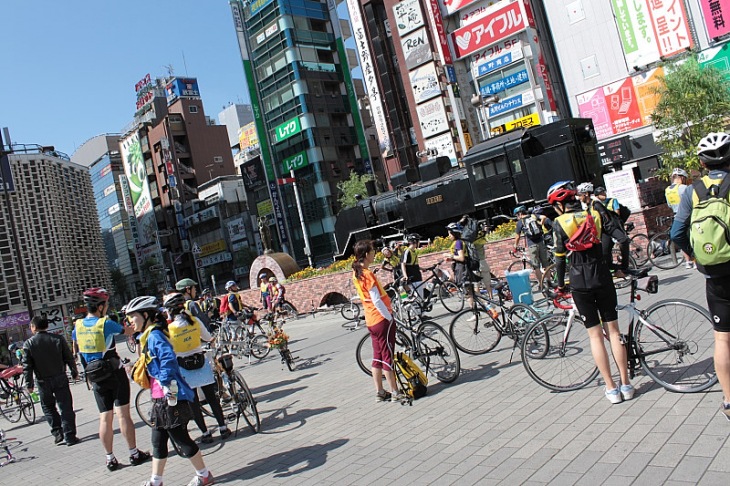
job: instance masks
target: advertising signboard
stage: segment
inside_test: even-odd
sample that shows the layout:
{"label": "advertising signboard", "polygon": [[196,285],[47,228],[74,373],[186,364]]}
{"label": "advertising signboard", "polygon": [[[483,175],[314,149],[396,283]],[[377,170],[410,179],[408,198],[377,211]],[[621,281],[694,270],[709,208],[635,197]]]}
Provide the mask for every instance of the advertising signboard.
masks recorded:
{"label": "advertising signboard", "polygon": [[241,172],[245,188],[250,191],[266,183],[260,159],[257,157],[241,165]]}
{"label": "advertising signboard", "polygon": [[586,118],[592,118],[597,139],[601,139],[609,137],[613,134],[612,126],[602,87],[579,95],[576,95],[580,116]]}
{"label": "advertising signboard", "polygon": [[399,36],[402,36],[420,27],[424,26],[424,18],[420,7],[419,0],[405,0],[399,3],[398,3],[393,6],[393,11]]}
{"label": "advertising signboard", "polygon": [[495,135],[503,133],[514,130],[520,128],[528,128],[534,126],[540,125],[540,121],[539,116],[536,112],[521,118],[506,123],[499,126],[491,127],[491,133]]}
{"label": "advertising signboard", "polygon": [[430,0],[430,6],[429,13],[434,27],[434,31],[437,38],[437,42],[439,43],[442,60],[446,65],[452,65],[453,60],[450,47],[448,43],[447,35],[441,10],[439,4],[439,0]]}
{"label": "advertising signboard", "polygon": [[14,183],[8,155],[3,155],[5,156],[0,157],[0,187],[4,186],[4,190],[10,192],[14,192]]}
{"label": "advertising signboard", "polygon": [[730,33],[730,0],[699,0],[702,10],[702,14],[709,38],[716,38]]}
{"label": "advertising signboard", "polygon": [[276,144],[291,137],[301,132],[301,124],[298,115],[294,117],[275,127],[274,132],[274,140]]}
{"label": "advertising signboard", "polygon": [[259,141],[257,132],[255,122],[251,122],[238,129],[240,150],[243,152],[247,152],[259,146]]}
{"label": "advertising signboard", "polygon": [[698,61],[701,67],[711,66],[724,73],[727,78],[730,78],[730,43],[725,43],[723,45],[704,50],[698,54]]}
{"label": "advertising signboard", "polygon": [[444,156],[449,157],[452,167],[456,167],[458,164],[456,156],[456,151],[454,146],[452,134],[449,132],[428,139],[424,140],[425,150],[432,150],[436,152],[436,156]]}
{"label": "advertising signboard", "polygon": [[410,70],[428,61],[432,60],[432,53],[425,27],[420,29],[401,38],[401,43],[407,67]]}
{"label": "advertising signboard", "polygon": [[292,170],[297,170],[304,167],[308,166],[309,162],[306,150],[284,159],[281,164],[281,170],[282,174],[288,174]]}
{"label": "advertising signboard", "polygon": [[623,80],[612,83],[603,87],[606,104],[612,124],[613,133],[618,134],[638,128],[642,127],[642,121],[637,99],[633,87],[632,79],[630,77]]}
{"label": "advertising signboard", "polygon": [[422,133],[424,138],[430,137],[436,135],[449,129],[448,121],[443,99],[439,97],[417,106],[418,121],[419,121]]}
{"label": "advertising signboard", "polygon": [[626,61],[629,68],[636,66],[644,66],[657,61],[662,57],[673,55],[693,46],[692,40],[683,1],[656,0],[611,0],[620,37]]}
{"label": "advertising signboard", "polygon": [[135,216],[137,220],[139,245],[143,247],[156,242],[156,235],[157,227],[151,198],[149,185],[138,134],[135,132],[120,141],[121,154]]}
{"label": "advertising signboard", "polygon": [[459,59],[496,43],[526,29],[529,25],[528,17],[522,0],[506,4],[502,2],[496,4],[486,10],[482,17],[467,26],[458,29],[451,34],[456,58]]}
{"label": "advertising signboard", "polygon": [[460,6],[461,10],[458,15],[459,21],[459,27],[464,27],[480,17],[483,12],[496,3],[499,0],[463,0]]}
{"label": "advertising signboard", "polygon": [[[227,222],[227,226],[229,237],[232,242],[244,239],[246,238],[246,232],[243,217],[238,217]],[[236,249],[234,247],[234,252]]]}
{"label": "advertising signboard", "polygon": [[187,98],[200,99],[200,94],[197,79],[195,78],[179,78],[175,77],[166,86],[166,96],[168,105],[170,104],[179,98]]}
{"label": "advertising signboard", "polygon": [[478,60],[475,59],[472,63],[472,70],[474,77],[480,77],[506,66],[523,58],[522,44],[519,40],[515,39],[513,44],[510,45],[509,49],[496,49],[486,56],[479,56]]}
{"label": "advertising signboard", "polygon": [[441,90],[436,69],[434,63],[429,63],[418,68],[410,72],[409,75],[411,85],[416,103],[421,103],[441,94]]}
{"label": "advertising signboard", "polygon": [[660,78],[664,75],[664,71],[663,67],[659,67],[632,77],[633,83],[637,98],[639,109],[642,119],[642,123],[644,126],[652,124],[651,115],[660,99],[655,90],[659,88],[661,84]]}
{"label": "advertising signboard", "polygon": [[480,93],[484,98],[504,91],[512,87],[529,82],[529,78],[526,68],[517,72],[515,72],[504,78],[497,79],[480,87]]}
{"label": "advertising signboard", "polygon": [[154,97],[154,87],[151,81],[151,77],[148,72],[142,79],[135,84],[135,90],[137,99],[136,103],[136,107],[137,111],[141,110],[145,105],[152,101]]}
{"label": "advertising signboard", "polygon": [[508,112],[534,102],[534,94],[531,92],[525,92],[509,98],[502,100],[499,102],[489,106],[488,112],[488,116],[491,117]]}

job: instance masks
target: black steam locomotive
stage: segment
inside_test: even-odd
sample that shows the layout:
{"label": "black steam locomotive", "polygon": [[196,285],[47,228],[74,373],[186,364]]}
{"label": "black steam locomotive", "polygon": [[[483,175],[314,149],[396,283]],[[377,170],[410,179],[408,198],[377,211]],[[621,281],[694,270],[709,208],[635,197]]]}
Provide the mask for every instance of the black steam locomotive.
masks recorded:
{"label": "black steam locomotive", "polygon": [[391,180],[394,190],[360,200],[357,206],[339,212],[335,226],[335,236],[341,258],[350,255],[355,240],[374,239],[405,231],[418,233],[427,238],[446,234],[444,226],[466,214],[489,221],[497,214],[511,214],[513,208],[520,204],[540,202],[545,199],[547,189],[556,181],[565,180],[597,182],[602,172],[597,150],[595,132],[591,120],[574,118],[558,121],[547,125],[512,131],[486,141],[471,148],[463,159],[461,168],[451,168],[448,157],[439,157],[420,166],[394,175]]}

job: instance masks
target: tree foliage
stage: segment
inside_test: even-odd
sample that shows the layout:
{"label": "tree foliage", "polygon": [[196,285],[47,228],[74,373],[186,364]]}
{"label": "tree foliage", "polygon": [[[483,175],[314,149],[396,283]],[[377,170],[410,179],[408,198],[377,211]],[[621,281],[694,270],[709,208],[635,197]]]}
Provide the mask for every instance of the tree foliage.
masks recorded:
{"label": "tree foliage", "polygon": [[702,169],[696,153],[698,143],[707,133],[724,131],[727,118],[730,113],[730,82],[720,71],[713,67],[702,67],[693,55],[680,61],[665,65],[665,75],[661,79],[661,85],[654,91],[659,97],[659,101],[652,115],[654,126],[660,132],[657,141],[665,153],[662,156],[664,169],[657,174],[667,179],[672,168],[680,167],[689,171]]}
{"label": "tree foliage", "polygon": [[126,278],[122,271],[117,268],[113,268],[111,271],[111,280],[113,292],[113,295],[123,303],[125,303],[131,299],[131,296],[127,294],[129,294],[129,289]]}
{"label": "tree foliage", "polygon": [[341,194],[338,200],[343,210],[344,209],[356,206],[357,202],[356,195],[360,195],[365,198],[367,194],[366,183],[367,182],[374,180],[372,175],[368,174],[364,175],[360,175],[353,172],[347,180],[338,183],[337,187]]}

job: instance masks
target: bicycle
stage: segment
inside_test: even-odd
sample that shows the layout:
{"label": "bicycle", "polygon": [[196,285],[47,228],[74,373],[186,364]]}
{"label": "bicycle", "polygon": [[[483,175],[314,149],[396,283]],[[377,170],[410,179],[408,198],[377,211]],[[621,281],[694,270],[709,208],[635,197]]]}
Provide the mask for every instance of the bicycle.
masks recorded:
{"label": "bicycle", "polygon": [[[415,324],[411,321],[404,322],[394,315],[394,323],[397,327],[394,353],[400,351],[407,353],[411,358],[418,361],[424,369],[426,373],[430,373],[443,383],[450,383],[456,380],[460,373],[460,360],[455,343],[441,326],[429,320],[421,321]],[[373,376],[369,365],[372,363],[372,350],[369,333],[358,342],[356,349],[356,360],[360,368],[367,374]]]}
{"label": "bicycle", "polygon": [[[695,303],[679,299],[668,299],[654,303],[645,310],[636,308],[638,290],[651,294],[658,293],[658,277],[648,275],[648,268],[631,271],[630,300],[628,304],[619,305],[618,309],[628,313],[630,317],[628,333],[623,335],[627,352],[630,377],[635,377],[637,364],[657,383],[669,391],[684,393],[692,393],[706,390],[717,382],[713,362],[714,337],[712,331],[712,321],[708,312]],[[562,313],[549,315],[537,321],[529,327],[521,349],[524,366],[529,376],[541,385],[554,391],[567,391],[576,390],[586,386],[600,375],[591,354],[588,334],[573,305],[560,302],[564,295],[554,299],[554,304]],[[604,327],[604,337],[608,338]]]}
{"label": "bicycle", "polygon": [[[629,249],[629,254],[636,264],[636,268],[644,267],[649,259],[649,255],[647,250],[649,246],[649,239],[647,235],[642,233],[637,233],[630,236]],[[634,223],[628,221],[625,225],[627,235],[635,229]]]}
{"label": "bicycle", "polygon": [[17,365],[8,368],[0,372],[0,398],[0,414],[11,423],[18,423],[22,416],[30,426],[35,423],[36,415],[35,406],[29,393],[24,389],[23,369],[21,365]]}
{"label": "bicycle", "polygon": [[7,437],[3,429],[0,427],[0,448],[4,449],[5,455],[4,461],[0,462],[0,467],[3,467],[7,465],[16,461],[16,457],[12,455],[11,449],[15,448],[21,445],[21,442],[15,438],[11,438]]}
{"label": "bicycle", "polygon": [[[410,307],[414,316],[420,316],[424,313],[429,312],[433,310],[433,301],[437,296],[441,303],[448,312],[453,313],[458,313],[463,309],[464,303],[465,293],[463,289],[452,281],[448,280],[448,276],[444,271],[438,268],[438,264],[423,269],[424,272],[429,272],[432,274],[424,280],[419,283],[418,290],[412,283],[406,292],[407,296],[403,303]],[[403,279],[393,283],[397,287],[402,288]],[[422,288],[423,298],[417,291]]]}
{"label": "bicycle", "polygon": [[662,216],[656,218],[657,226],[668,226],[667,228],[651,237],[647,250],[649,259],[653,265],[661,269],[667,270],[675,268],[684,262],[685,258],[684,254],[670,238],[670,232],[673,216]]}
{"label": "bicycle", "polygon": [[[230,352],[234,354],[239,358],[252,356],[260,360],[264,358],[269,354],[268,339],[254,312],[260,309],[252,309],[251,315],[244,315],[245,322],[224,320],[217,322],[218,328],[213,337],[223,348],[225,352]],[[255,333],[256,329],[260,330],[260,334]],[[253,328],[253,332],[250,332],[249,328]]]}
{"label": "bicycle", "polygon": [[286,365],[289,371],[294,371],[296,367],[296,357],[294,357],[288,347],[288,336],[282,332],[282,328],[285,321],[285,317],[277,312],[271,312],[264,316],[264,319],[268,324],[269,331],[266,333],[267,337],[267,343],[269,351],[273,346],[279,351],[281,358],[281,362]]}

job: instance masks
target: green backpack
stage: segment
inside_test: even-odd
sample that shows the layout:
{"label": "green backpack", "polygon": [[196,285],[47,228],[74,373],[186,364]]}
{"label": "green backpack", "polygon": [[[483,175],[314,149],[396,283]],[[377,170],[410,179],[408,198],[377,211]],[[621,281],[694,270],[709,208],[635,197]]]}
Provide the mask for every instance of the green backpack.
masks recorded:
{"label": "green backpack", "polygon": [[730,201],[728,197],[730,190],[730,176],[726,176],[720,184],[712,184],[712,180],[706,176],[693,184],[694,190],[698,198],[698,202],[693,207],[690,219],[690,240],[697,263],[704,267],[717,265],[730,261]]}

